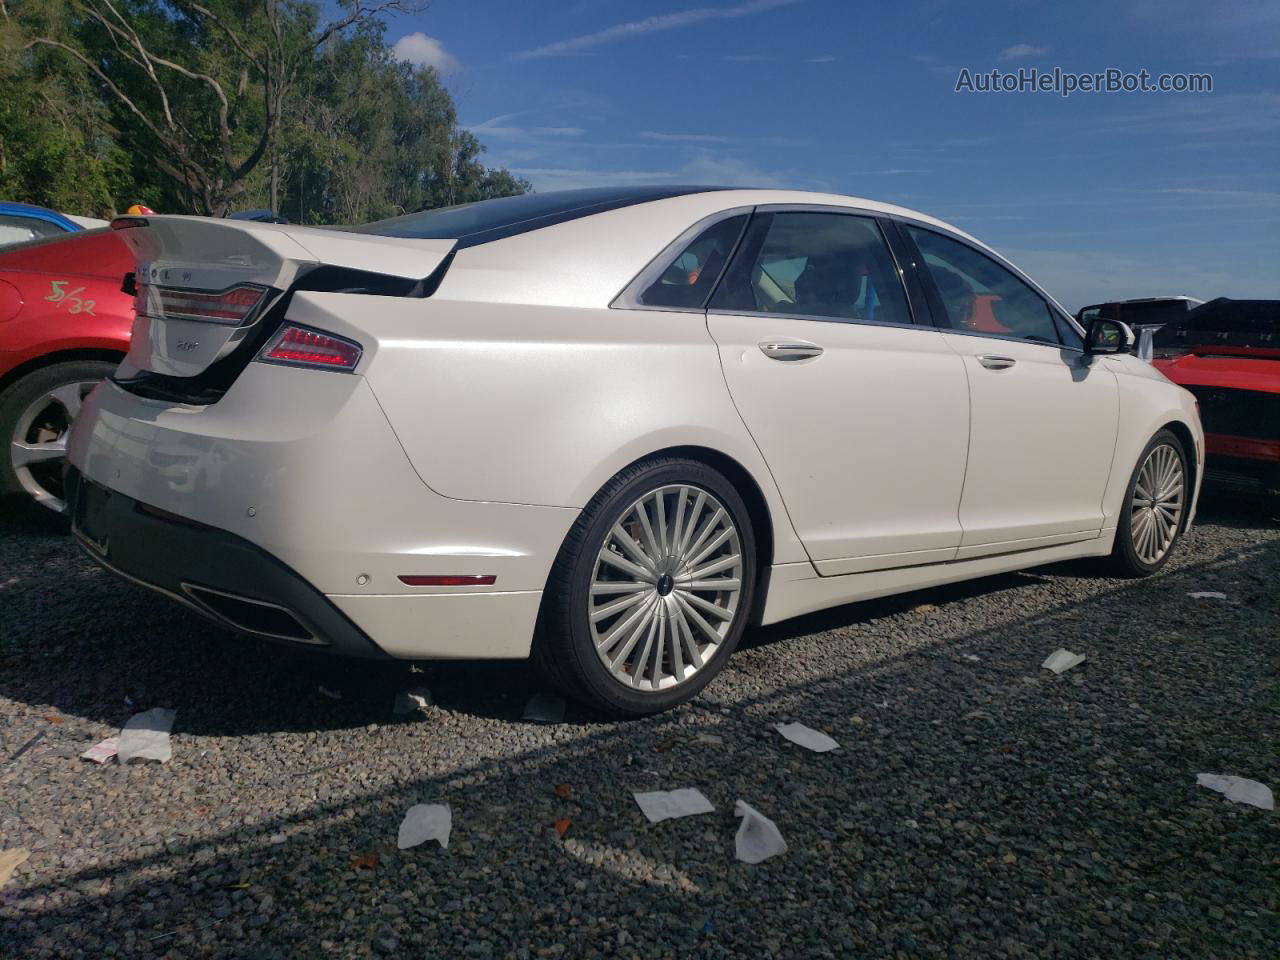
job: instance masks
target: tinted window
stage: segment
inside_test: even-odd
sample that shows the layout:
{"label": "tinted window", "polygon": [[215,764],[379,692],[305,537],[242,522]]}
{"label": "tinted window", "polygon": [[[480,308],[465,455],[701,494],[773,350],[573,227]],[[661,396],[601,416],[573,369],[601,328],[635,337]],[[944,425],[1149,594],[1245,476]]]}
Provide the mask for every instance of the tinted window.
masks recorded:
{"label": "tinted window", "polygon": [[734,263],[715,296],[712,307],[738,312],[791,314],[837,320],[897,323],[911,323],[901,281],[877,224],[872,219],[844,214],[795,212],[761,216],[754,218]]}
{"label": "tinted window", "polygon": [[630,205],[716,189],[707,187],[654,186],[593,188],[535,193],[486,200],[429,210],[362,225],[341,228],[345,230],[393,237],[459,239],[466,245],[513,235],[564,221]]}
{"label": "tinted window", "polygon": [[945,312],[945,324],[953,329],[1015,337],[1056,344],[1060,343],[1057,329],[1047,304],[1032,288],[994,260],[962,243],[929,231],[908,227],[909,232],[920,250],[938,289]]}
{"label": "tinted window", "polygon": [[714,224],[696,238],[641,295],[640,302],[647,306],[701,308],[723,269],[727,263],[747,218],[745,213]]}

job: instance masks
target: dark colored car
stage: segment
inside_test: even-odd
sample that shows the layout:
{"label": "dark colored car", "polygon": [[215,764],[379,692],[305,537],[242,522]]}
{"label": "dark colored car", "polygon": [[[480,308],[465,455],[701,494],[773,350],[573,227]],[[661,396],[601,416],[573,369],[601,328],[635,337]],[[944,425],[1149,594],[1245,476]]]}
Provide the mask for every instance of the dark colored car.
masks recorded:
{"label": "dark colored car", "polygon": [[1237,300],[1219,298],[1189,311],[1182,320],[1167,324],[1155,334],[1156,367],[1174,382],[1187,388],[1197,397],[1206,434],[1207,477],[1245,490],[1280,494],[1280,300]]}

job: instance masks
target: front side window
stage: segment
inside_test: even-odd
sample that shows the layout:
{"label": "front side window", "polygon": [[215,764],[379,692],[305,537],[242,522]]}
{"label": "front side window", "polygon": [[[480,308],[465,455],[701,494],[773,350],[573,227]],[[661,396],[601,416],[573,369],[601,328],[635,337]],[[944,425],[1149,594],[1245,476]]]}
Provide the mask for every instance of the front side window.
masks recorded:
{"label": "front side window", "polygon": [[836,213],[785,212],[760,216],[753,220],[739,254],[712,301],[713,308],[742,313],[773,313],[835,320],[907,324],[912,322],[899,276],[879,228],[872,218]]}
{"label": "front side window", "polygon": [[945,313],[943,324],[955,330],[1014,337],[1032,341],[1059,344],[1059,333],[1048,304],[1027,284],[994,260],[964,244],[931,231],[908,227],[936,285]]}
{"label": "front side window", "polygon": [[743,213],[712,225],[696,237],[640,296],[639,300],[644,306],[656,307],[701,309],[730,257],[747,218]]}
{"label": "front side window", "polygon": [[51,222],[29,217],[0,215],[0,246],[9,246],[48,236],[64,233],[64,229]]}

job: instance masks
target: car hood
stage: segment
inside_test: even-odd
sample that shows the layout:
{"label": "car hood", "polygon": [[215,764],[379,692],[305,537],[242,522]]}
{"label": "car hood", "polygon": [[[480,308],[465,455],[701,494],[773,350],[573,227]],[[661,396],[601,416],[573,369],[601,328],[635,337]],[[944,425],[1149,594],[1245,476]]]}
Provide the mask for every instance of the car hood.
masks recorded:
{"label": "car hood", "polygon": [[1172,381],[1184,386],[1211,386],[1270,393],[1280,393],[1280,359],[1194,354],[1188,354],[1178,357],[1156,359],[1152,364]]}

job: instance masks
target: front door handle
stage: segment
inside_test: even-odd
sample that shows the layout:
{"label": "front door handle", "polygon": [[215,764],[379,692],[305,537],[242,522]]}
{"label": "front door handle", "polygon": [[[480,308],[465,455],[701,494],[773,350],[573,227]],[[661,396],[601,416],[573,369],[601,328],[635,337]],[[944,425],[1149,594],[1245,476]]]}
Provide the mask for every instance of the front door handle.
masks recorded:
{"label": "front door handle", "polygon": [[810,359],[820,356],[823,352],[823,348],[811,342],[800,340],[786,340],[778,339],[761,341],[758,345],[765,356],[771,359],[781,361],[796,361]]}
{"label": "front door handle", "polygon": [[979,355],[977,358],[980,364],[985,368],[993,370],[1003,370],[1013,367],[1016,363],[1015,359],[1007,356],[991,355]]}

